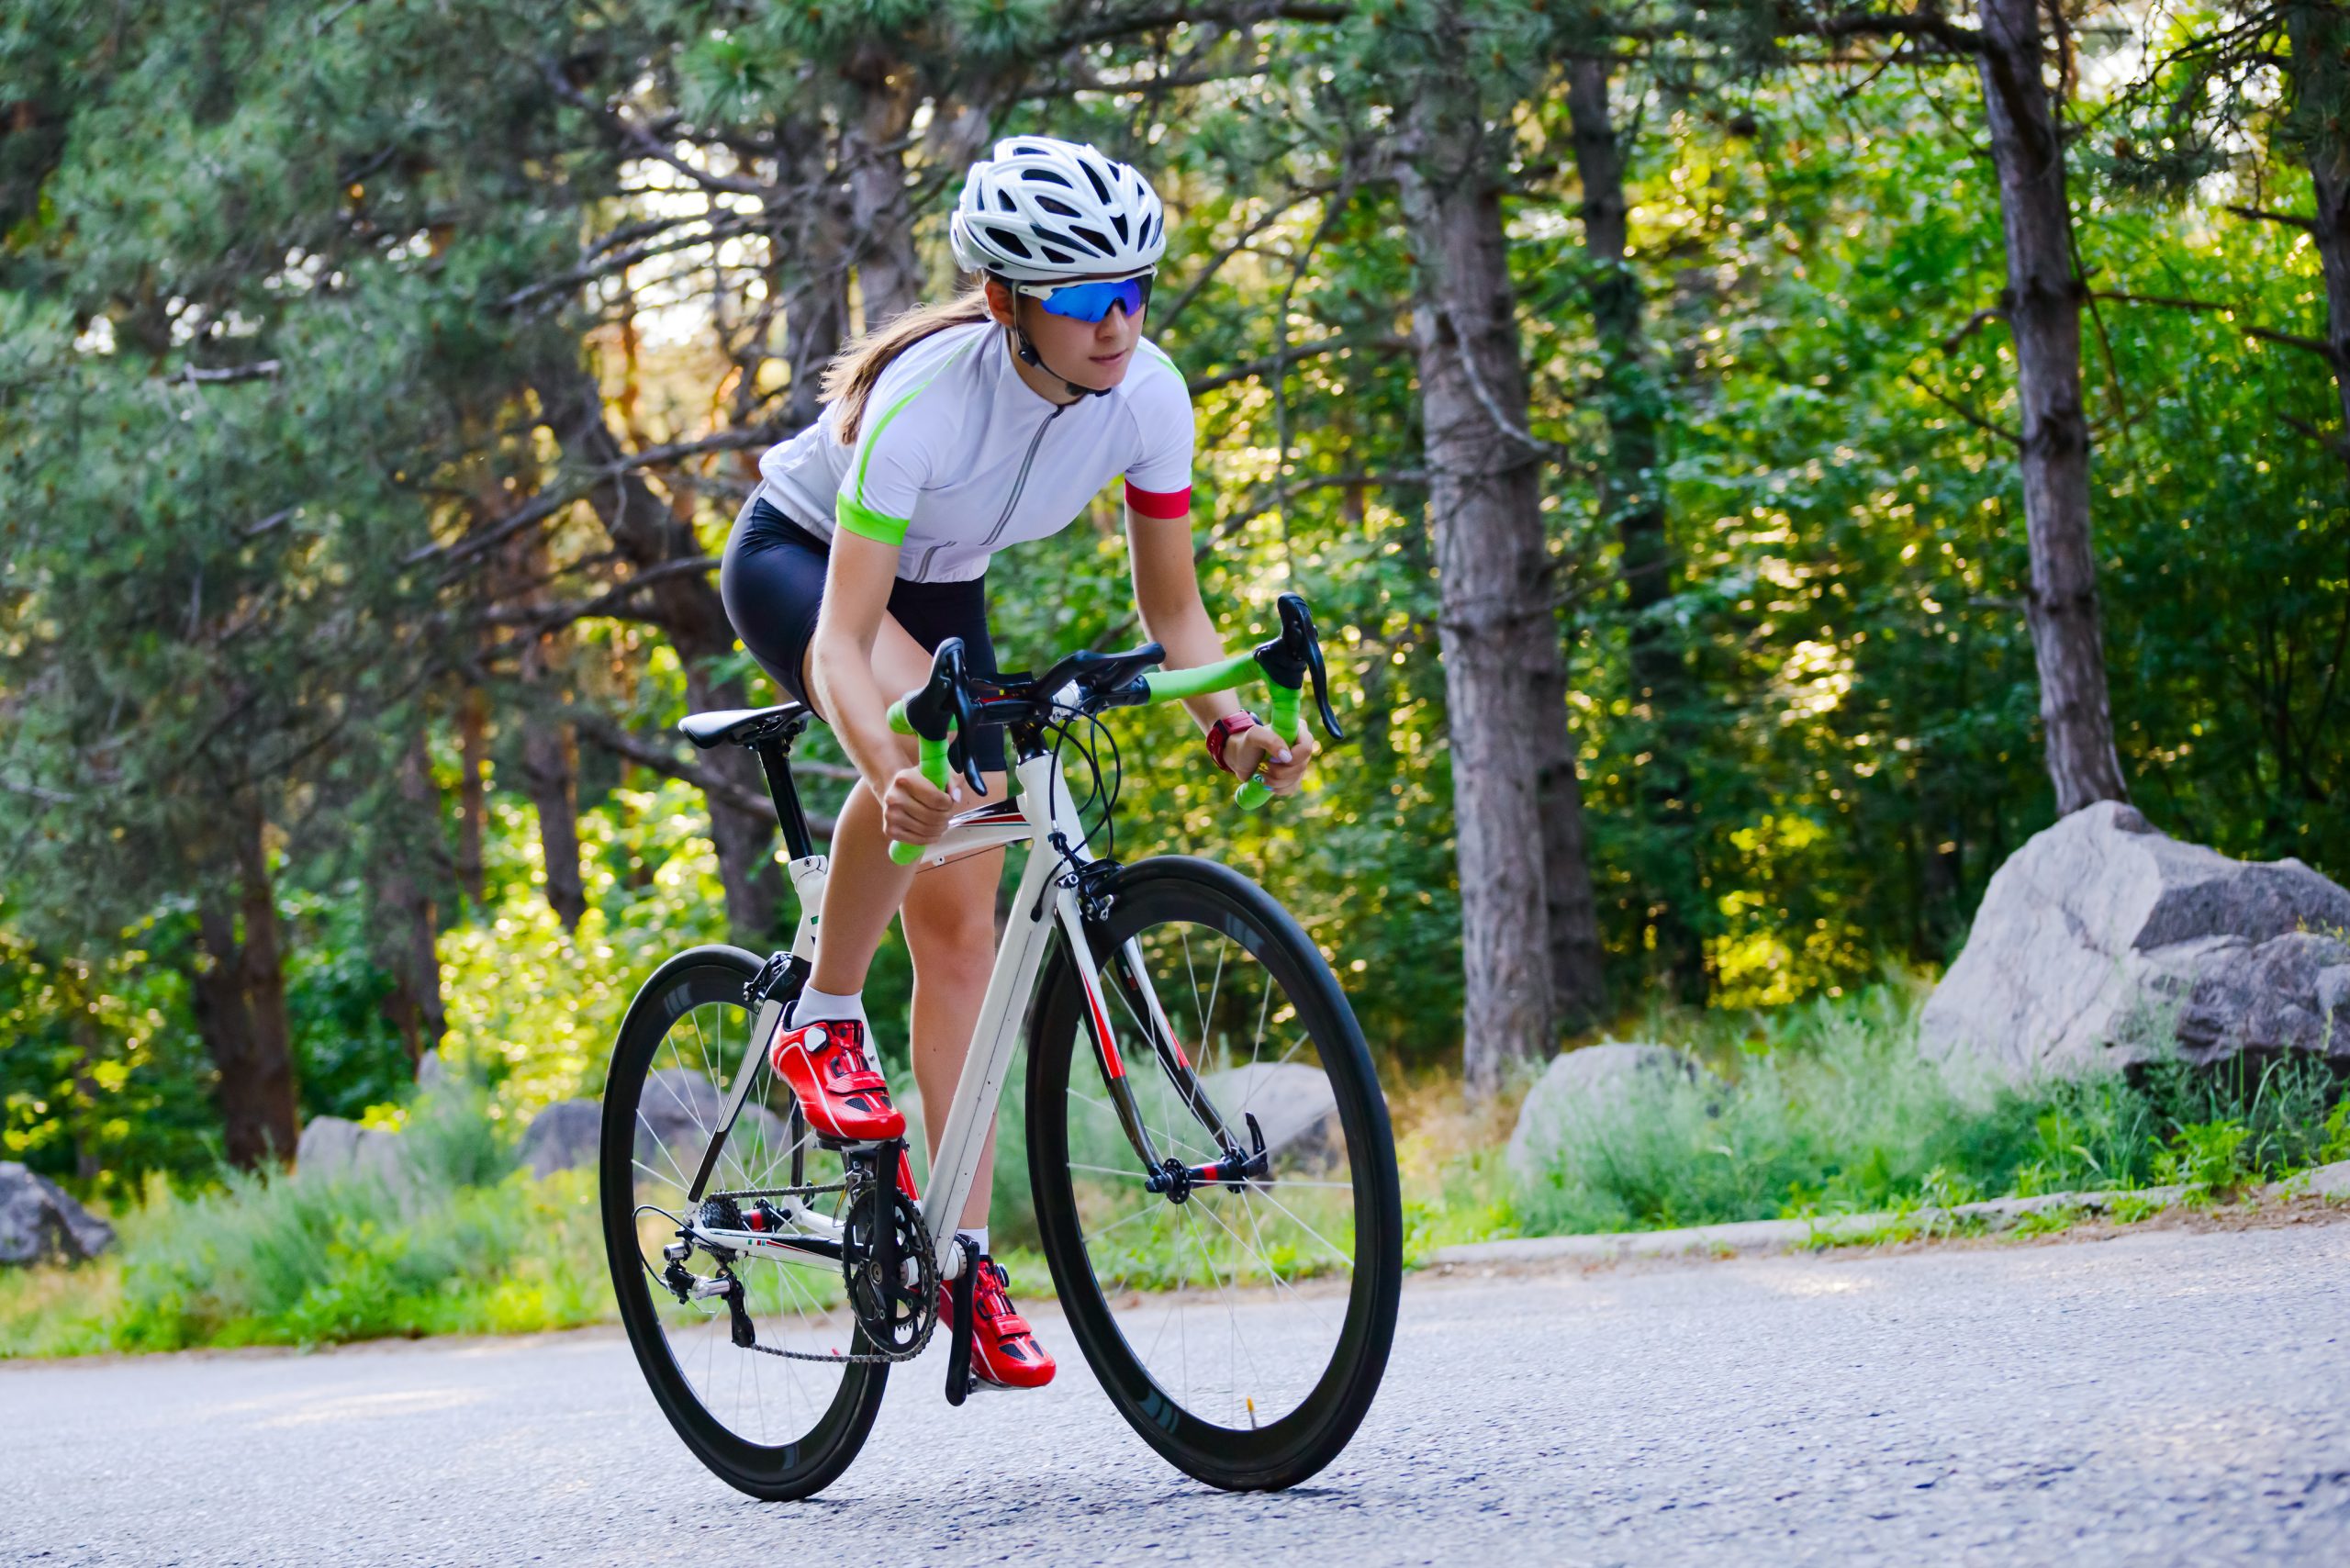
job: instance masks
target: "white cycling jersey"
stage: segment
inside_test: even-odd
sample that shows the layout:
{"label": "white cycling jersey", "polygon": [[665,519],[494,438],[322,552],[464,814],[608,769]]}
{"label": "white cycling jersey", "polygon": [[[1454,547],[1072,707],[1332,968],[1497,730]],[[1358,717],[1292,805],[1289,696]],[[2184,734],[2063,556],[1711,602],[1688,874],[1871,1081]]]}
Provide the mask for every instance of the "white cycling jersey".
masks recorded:
{"label": "white cycling jersey", "polygon": [[836,527],[901,547],[898,577],[916,582],[968,581],[983,576],[993,550],[1060,532],[1113,479],[1125,475],[1126,502],[1141,516],[1179,519],[1189,515],[1193,427],[1187,386],[1170,360],[1146,338],[1139,338],[1125,377],[1108,394],[1057,406],[1019,379],[1006,332],[991,322],[944,330],[907,348],[887,367],[871,391],[855,446],[838,440],[838,403],[828,404],[817,422],[763,454],[758,492],[800,525],[829,540]]}

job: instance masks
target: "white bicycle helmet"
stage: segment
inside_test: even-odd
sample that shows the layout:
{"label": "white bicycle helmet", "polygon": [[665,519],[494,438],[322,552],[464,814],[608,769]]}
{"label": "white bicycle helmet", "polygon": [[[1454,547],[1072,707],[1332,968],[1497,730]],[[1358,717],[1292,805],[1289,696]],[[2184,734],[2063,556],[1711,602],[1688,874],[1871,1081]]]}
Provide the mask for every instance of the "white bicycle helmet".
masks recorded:
{"label": "white bicycle helmet", "polygon": [[971,164],[950,226],[955,260],[967,271],[992,273],[1014,282],[1048,282],[1090,275],[1140,273],[1158,263],[1166,249],[1162,204],[1147,182],[1133,167],[1107,157],[1091,146],[1046,137],[1020,136],[998,140],[990,158]]}

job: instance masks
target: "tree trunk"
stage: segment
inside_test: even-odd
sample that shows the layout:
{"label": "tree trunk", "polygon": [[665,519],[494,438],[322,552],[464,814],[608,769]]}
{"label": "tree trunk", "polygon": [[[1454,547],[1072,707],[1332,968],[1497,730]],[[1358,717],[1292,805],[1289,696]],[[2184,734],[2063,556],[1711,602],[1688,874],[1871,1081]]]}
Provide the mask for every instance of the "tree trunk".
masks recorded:
{"label": "tree trunk", "polygon": [[2079,285],[2073,265],[2064,153],[2042,71],[2043,37],[2037,0],[1983,0],[1980,67],[1993,159],[1998,174],[2008,258],[2007,316],[2018,357],[2022,420],[2021,468],[2031,565],[2028,618],[2037,656],[2046,758],[2060,816],[2100,801],[2128,799],[2113,740],[2090,525],[2089,442],[2079,374]]}
{"label": "tree trunk", "polygon": [[1646,755],[1637,789],[1645,837],[1637,862],[1658,958],[1684,1000],[1701,1002],[1708,990],[1704,947],[1692,920],[1701,902],[1688,758],[1692,682],[1676,626],[1663,608],[1675,591],[1661,457],[1662,414],[1662,387],[1645,336],[1643,295],[1628,263],[1624,151],[1613,124],[1606,61],[1573,61],[1567,77],[1573,151],[1582,186],[1588,299],[1599,349],[1600,402],[1608,434],[1606,466],[1600,488],[1602,512],[1618,534],[1626,603],[1629,614],[1628,661],[1639,734],[1631,749]]}
{"label": "tree trunk", "polygon": [[232,836],[233,884],[208,887],[197,901],[198,937],[202,954],[190,978],[196,1022],[218,1072],[217,1095],[224,1124],[227,1155],[232,1165],[247,1170],[292,1159],[299,1136],[299,1113],[285,996],[282,951],[263,843],[263,818],[257,801],[247,794],[229,803],[223,825]]}
{"label": "tree trunk", "polygon": [[[675,647],[686,672],[688,702],[696,711],[749,705],[740,678],[713,679],[710,667],[733,655],[735,639],[715,585],[707,574],[667,577],[641,597],[649,619],[659,625]],[[750,814],[711,799],[708,802],[713,845],[736,938],[749,946],[764,946],[775,938],[784,886],[771,854],[778,828],[771,813]],[[613,473],[591,487],[588,498],[616,548],[639,570],[702,554],[691,528],[676,517],[638,472]],[[532,377],[545,421],[573,467],[591,472],[611,470],[624,455],[605,418],[599,387],[573,350],[541,361]],[[704,767],[752,794],[764,794],[765,783],[756,757],[738,747],[722,747],[706,755]]]}
{"label": "tree trunk", "polygon": [[863,330],[868,332],[922,301],[923,278],[906,193],[905,155],[897,146],[908,133],[919,97],[913,68],[876,49],[864,50],[846,73],[863,92],[862,111],[844,135],[843,154],[849,188],[851,229],[857,244],[856,258]]}
{"label": "tree trunk", "polygon": [[[1501,423],[1525,420],[1528,399],[1508,274],[1494,149],[1484,135],[1474,95],[1431,80],[1409,111],[1396,173],[1418,263],[1414,322],[1439,585],[1439,629],[1447,689],[1465,969],[1464,1065],[1471,1096],[1492,1095],[1513,1063],[1547,1057],[1552,1046],[1552,905],[1590,921],[1589,877],[1579,857],[1557,869],[1565,885],[1554,888],[1545,852],[1580,846],[1581,824],[1546,828],[1543,811],[1566,812],[1573,795],[1552,575],[1539,506],[1538,454]],[[1573,997],[1563,1012],[1596,1012],[1596,994]]]}
{"label": "tree trunk", "polygon": [[576,932],[586,909],[576,820],[575,742],[568,727],[532,711],[521,714],[520,766],[527,791],[536,810],[545,879],[545,897],[567,931]]}
{"label": "tree trunk", "polygon": [[2343,135],[2341,115],[2320,112],[2350,97],[2350,31],[2337,12],[2310,5],[2295,5],[2287,11],[2294,95],[2300,110],[2305,155],[2313,179],[2315,213],[2311,233],[2321,262],[2327,306],[2325,339],[2344,420],[2344,431],[2335,443],[2337,454],[2350,465],[2350,138]]}
{"label": "tree trunk", "polygon": [[438,912],[436,891],[442,886],[444,870],[438,803],[432,784],[420,715],[398,762],[394,818],[375,846],[374,915],[368,934],[375,961],[394,981],[382,1010],[400,1034],[413,1070],[427,1051],[437,1049],[446,1028],[437,958]]}
{"label": "tree trunk", "polygon": [[460,846],[456,871],[461,892],[477,911],[486,903],[483,847],[487,809],[485,772],[488,759],[487,738],[488,706],[487,697],[478,688],[468,685],[463,692],[458,711],[461,773],[458,792]]}

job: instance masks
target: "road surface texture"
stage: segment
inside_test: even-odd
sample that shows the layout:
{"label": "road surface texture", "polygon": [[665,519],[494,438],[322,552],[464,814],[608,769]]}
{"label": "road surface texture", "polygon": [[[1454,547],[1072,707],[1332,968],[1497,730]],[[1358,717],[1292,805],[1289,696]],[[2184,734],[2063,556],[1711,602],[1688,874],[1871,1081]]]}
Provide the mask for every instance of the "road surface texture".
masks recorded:
{"label": "road surface texture", "polygon": [[1618,1272],[1415,1279],[1383,1395],[1350,1450],[1309,1486],[1274,1496],[1214,1494],[1165,1467],[1114,1417],[1048,1311],[1037,1327],[1067,1358],[1053,1388],[944,1406],[938,1348],[899,1377],[866,1455],[827,1495],[802,1505],[759,1505],[720,1486],[672,1439],[615,1332],[283,1354],[239,1353],[0,1369],[0,1561],[44,1564],[695,1563],[1209,1562],[1228,1565],[1600,1562],[2350,1563],[2350,1223],[2214,1233],[2140,1230],[2104,1241],[1740,1260]]}

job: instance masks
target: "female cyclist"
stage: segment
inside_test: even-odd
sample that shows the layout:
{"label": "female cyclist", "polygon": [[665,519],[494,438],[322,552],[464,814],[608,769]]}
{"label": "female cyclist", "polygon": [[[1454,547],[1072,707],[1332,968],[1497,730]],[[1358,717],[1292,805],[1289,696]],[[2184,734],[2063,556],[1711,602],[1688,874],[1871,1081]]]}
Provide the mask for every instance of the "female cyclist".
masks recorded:
{"label": "female cyclist", "polygon": [[[905,1126],[870,1050],[861,990],[880,936],[898,911],[913,965],[911,1057],[924,1104],[950,1102],[992,965],[1001,848],[921,871],[890,861],[888,842],[935,843],[965,800],[959,784],[939,791],[918,770],[913,745],[887,727],[889,701],[926,680],[933,652],[946,636],[962,637],[973,673],[997,672],[985,614],[987,564],[993,550],[1060,532],[1108,482],[1124,475],[1132,577],[1141,621],[1177,669],[1218,661],[1225,651],[1199,595],[1188,519],[1193,423],[1184,379],[1139,330],[1165,241],[1161,201],[1137,172],[1085,144],[1016,136],[969,169],[950,229],[954,257],[980,281],[949,304],[911,310],[849,346],[827,369],[822,418],[761,458],[762,481],[735,523],[722,566],[722,594],[731,623],[768,675],[830,724],[859,773],[834,830],[815,970],[772,1046],[773,1060],[818,1132],[850,1141],[901,1137]],[[980,1250],[972,1370],[998,1386],[1040,1387],[1056,1368],[1008,1301],[1003,1271],[986,1256],[992,1133],[959,1226]],[[1261,769],[1275,793],[1295,793],[1315,748],[1309,736],[1281,737],[1221,693],[1187,702],[1216,765],[1244,778]],[[1007,773],[1001,731],[974,741],[989,795],[1002,799]]]}

